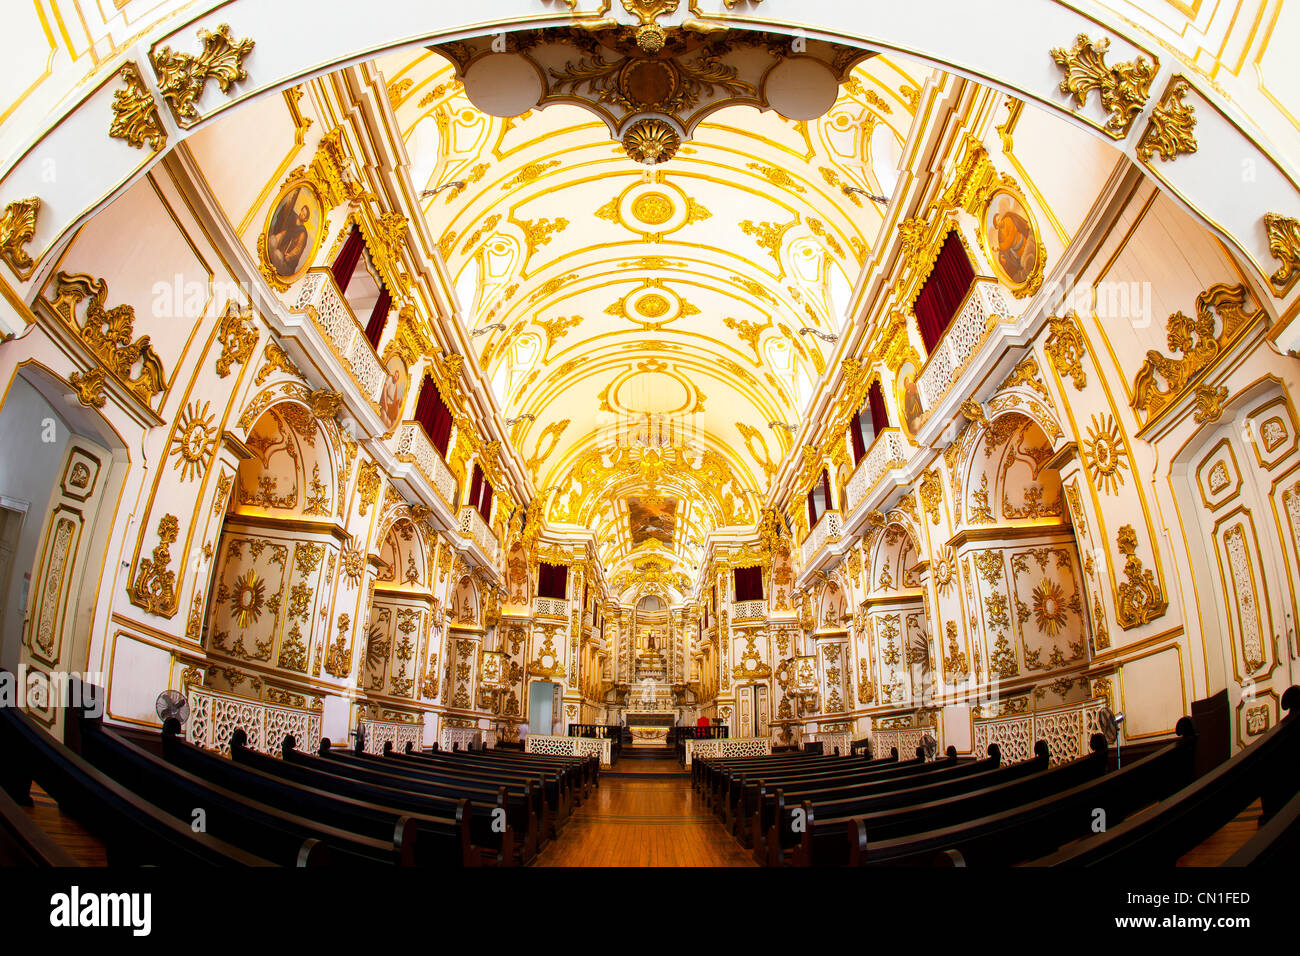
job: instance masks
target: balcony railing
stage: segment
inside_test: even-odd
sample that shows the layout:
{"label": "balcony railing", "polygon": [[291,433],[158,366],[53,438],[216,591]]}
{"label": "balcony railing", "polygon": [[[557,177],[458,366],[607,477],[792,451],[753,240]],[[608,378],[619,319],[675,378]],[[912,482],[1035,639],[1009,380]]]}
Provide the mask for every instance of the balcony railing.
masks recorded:
{"label": "balcony railing", "polygon": [[802,557],[805,566],[809,565],[817,554],[828,544],[838,541],[842,533],[842,520],[839,511],[830,510],[825,512],[812,531],[802,544]]}
{"label": "balcony railing", "polygon": [[536,597],[534,607],[536,616],[568,620],[568,600],[544,597]]}
{"label": "balcony railing", "polygon": [[845,513],[850,515],[871,492],[889,471],[907,465],[908,446],[899,428],[891,427],[881,431],[863,456],[845,489]]}
{"label": "balcony railing", "polygon": [[374,405],[379,403],[386,376],[382,363],[365,335],[364,331],[340,292],[329,269],[317,267],[310,270],[304,279],[293,307],[297,311],[305,311],[311,316],[316,327],[329,344],[338,360],[349,373],[362,396]]}
{"label": "balcony railing", "polygon": [[973,283],[955,318],[930,356],[915,383],[923,409],[927,414],[945,399],[968,365],[999,321],[1012,318],[1011,308],[996,279],[977,278]]}
{"label": "balcony railing", "polygon": [[413,464],[450,508],[456,492],[456,482],[440,454],[428,437],[422,425],[414,421],[405,421],[398,428],[392,441],[393,452],[399,461]]}
{"label": "balcony railing", "polygon": [[484,554],[493,565],[497,564],[499,556],[499,544],[494,533],[476,509],[470,506],[461,507],[459,515],[459,530],[462,537],[468,538],[478,545]]}
{"label": "balcony railing", "polygon": [[731,606],[731,623],[737,623],[764,619],[766,615],[766,600],[734,601]]}

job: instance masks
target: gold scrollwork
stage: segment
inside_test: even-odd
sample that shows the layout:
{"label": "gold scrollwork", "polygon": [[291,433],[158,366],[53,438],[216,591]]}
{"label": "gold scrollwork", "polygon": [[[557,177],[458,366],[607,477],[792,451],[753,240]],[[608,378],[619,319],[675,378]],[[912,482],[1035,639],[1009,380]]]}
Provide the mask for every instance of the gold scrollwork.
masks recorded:
{"label": "gold scrollwork", "polygon": [[[55,297],[48,306],[77,334],[81,341],[126,388],[147,407],[151,407],[152,398],[165,389],[166,379],[160,359],[152,347],[148,334],[132,342],[135,313],[130,305],[121,305],[105,310],[104,301],[108,292],[106,281],[88,275],[59,272],[56,277]],[[83,299],[87,300],[84,321],[78,321],[75,308]]]}
{"label": "gold scrollwork", "polygon": [[1195,153],[1198,145],[1193,132],[1196,122],[1194,107],[1182,101],[1189,89],[1189,84],[1183,76],[1174,76],[1159,104],[1153,109],[1148,124],[1136,148],[1136,153],[1141,162],[1149,162],[1154,152],[1164,161],[1171,161],[1179,155]]}
{"label": "gold scrollwork", "polygon": [[224,378],[229,375],[232,364],[245,364],[251,356],[260,334],[253,322],[253,314],[251,308],[240,308],[234,301],[227,303],[226,310],[220,321],[218,336],[222,349],[216,363],[217,377]]}
{"label": "gold scrollwork", "polygon": [[1136,556],[1137,544],[1136,533],[1131,525],[1124,525],[1119,530],[1117,538],[1118,549],[1126,558],[1124,570],[1126,581],[1118,584],[1116,603],[1116,619],[1124,630],[1147,623],[1164,615],[1168,605],[1151,569],[1144,569],[1141,560]]}
{"label": "gold scrollwork", "polygon": [[1300,220],[1288,217],[1270,211],[1262,217],[1267,236],[1270,254],[1282,264],[1269,278],[1277,297],[1285,296],[1300,277]]}
{"label": "gold scrollwork", "polygon": [[1075,389],[1081,391],[1086,386],[1087,376],[1082,364],[1082,359],[1085,353],[1083,335],[1075,313],[1072,311],[1061,317],[1049,317],[1050,333],[1045,344],[1045,349],[1055,368],[1062,377],[1070,379]]}
{"label": "gold scrollwork", "polygon": [[35,196],[7,203],[0,220],[0,255],[21,281],[30,276],[34,268],[34,262],[23,246],[32,239],[35,233],[41,201]]}
{"label": "gold scrollwork", "polygon": [[677,131],[665,121],[653,118],[638,120],[627,130],[622,139],[622,144],[628,156],[635,161],[644,165],[654,165],[671,160],[681,146],[681,138]]}
{"label": "gold scrollwork", "polygon": [[204,47],[199,55],[175,52],[168,45],[150,55],[161,93],[182,125],[191,125],[200,119],[194,103],[202,94],[208,79],[216,79],[222,93],[229,93],[232,84],[248,76],[242,64],[244,58],[253,49],[254,43],[251,39],[233,40],[228,24],[221,24],[215,34],[201,28],[197,34]]}
{"label": "gold scrollwork", "polygon": [[151,558],[141,559],[135,578],[130,588],[131,602],[151,614],[171,618],[176,612],[177,595],[175,589],[175,572],[169,569],[171,558],[169,547],[176,541],[178,534],[178,518],[171,514],[165,514],[158,524],[157,531],[159,542],[152,552]]}
{"label": "gold scrollwork", "polygon": [[1148,99],[1150,85],[1154,76],[1154,67],[1141,55],[1131,62],[1106,66],[1105,59],[1110,40],[1104,37],[1094,42],[1085,34],[1078,34],[1073,49],[1055,48],[1051,50],[1052,59],[1066,74],[1059,87],[1062,93],[1073,95],[1078,109],[1085,107],[1090,91],[1098,91],[1102,107],[1109,115],[1104,127],[1106,133],[1116,139],[1123,139]]}
{"label": "gold scrollwork", "polygon": [[126,61],[118,71],[118,76],[125,82],[125,87],[114,92],[112,104],[114,118],[109,131],[111,137],[123,139],[132,147],[141,148],[147,143],[153,152],[161,151],[166,145],[167,135],[162,126],[155,101],[143,81],[139,68],[134,61]]}

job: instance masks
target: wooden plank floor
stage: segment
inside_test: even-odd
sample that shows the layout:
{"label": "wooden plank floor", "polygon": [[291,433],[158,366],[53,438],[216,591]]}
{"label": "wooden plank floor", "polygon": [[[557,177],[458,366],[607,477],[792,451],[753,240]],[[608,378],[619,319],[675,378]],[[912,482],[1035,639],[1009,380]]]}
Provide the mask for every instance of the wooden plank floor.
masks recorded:
{"label": "wooden plank floor", "polygon": [[87,866],[107,866],[107,855],[103,842],[89,832],[74,819],[60,810],[57,803],[37,785],[33,782],[30,793],[34,805],[23,808],[27,815],[39,826],[48,833],[55,843],[68,852],[79,864]]}
{"label": "wooden plank floor", "polygon": [[754,866],[752,858],[704,807],[698,794],[691,787],[689,775],[662,775],[658,778],[621,778],[602,773],[600,786],[575,813],[559,836],[539,854],[534,866]]}

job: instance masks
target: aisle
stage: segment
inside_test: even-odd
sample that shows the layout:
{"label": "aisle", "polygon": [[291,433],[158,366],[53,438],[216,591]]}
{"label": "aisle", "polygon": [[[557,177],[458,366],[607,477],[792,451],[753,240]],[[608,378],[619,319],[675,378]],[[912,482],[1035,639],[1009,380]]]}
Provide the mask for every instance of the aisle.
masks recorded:
{"label": "aisle", "polygon": [[[665,773],[661,767],[647,768],[640,777],[602,772],[599,788],[578,808],[557,839],[551,842],[534,861],[534,866],[754,866],[752,858],[705,808],[691,786],[689,774],[679,772]],[[640,770],[624,760],[620,769]]]}

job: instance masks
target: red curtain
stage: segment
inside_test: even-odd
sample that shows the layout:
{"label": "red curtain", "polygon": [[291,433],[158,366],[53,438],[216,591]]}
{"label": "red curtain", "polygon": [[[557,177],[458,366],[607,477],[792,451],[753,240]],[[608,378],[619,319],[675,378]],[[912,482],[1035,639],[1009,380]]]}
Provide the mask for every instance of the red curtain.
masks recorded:
{"label": "red curtain", "polygon": [[822,479],[824,498],[823,512],[832,508],[831,487],[828,472],[824,469],[822,473]]}
{"label": "red curtain", "polygon": [[865,437],[863,432],[860,414],[854,416],[850,423],[850,433],[854,464],[856,465],[865,453],[866,447]]}
{"label": "red curtain", "polygon": [[381,286],[380,293],[365,328],[365,336],[372,346],[377,349],[385,327],[392,300],[387,288]]}
{"label": "red curtain", "polygon": [[341,293],[345,293],[348,285],[359,261],[364,247],[364,240],[359,230],[353,225],[342,248],[331,267],[332,274]]}
{"label": "red curtain", "polygon": [[763,591],[762,568],[758,567],[734,569],[735,601],[747,601],[762,600],[764,596]]}
{"label": "red curtain", "polygon": [[479,465],[475,464],[472,475],[470,492],[467,500],[467,504],[472,507],[477,507],[480,500],[484,476]]}
{"label": "red curtain", "polygon": [[540,562],[538,580],[538,596],[555,599],[565,599],[567,595],[567,566]]}
{"label": "red curtain", "polygon": [[874,434],[878,436],[884,428],[890,427],[880,379],[876,379],[870,387],[868,395],[868,402]]}
{"label": "red curtain", "polygon": [[485,521],[489,521],[490,517],[493,494],[493,488],[489,481],[485,479],[482,484],[482,499],[478,507],[478,511]]}
{"label": "red curtain", "polygon": [[938,344],[970,288],[974,278],[973,268],[956,233],[950,231],[941,249],[933,270],[918,295],[914,309],[923,343],[928,353]]}
{"label": "red curtain", "polygon": [[426,373],[420,390],[415,413],[415,418],[424,428],[431,442],[445,458],[449,441],[452,419],[451,415],[442,399],[432,378]]}

